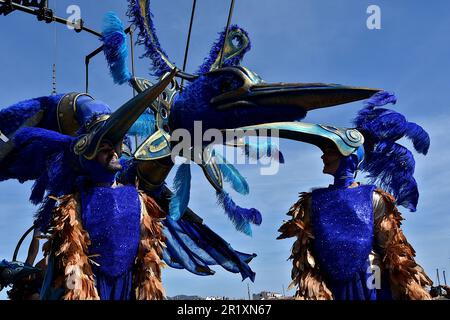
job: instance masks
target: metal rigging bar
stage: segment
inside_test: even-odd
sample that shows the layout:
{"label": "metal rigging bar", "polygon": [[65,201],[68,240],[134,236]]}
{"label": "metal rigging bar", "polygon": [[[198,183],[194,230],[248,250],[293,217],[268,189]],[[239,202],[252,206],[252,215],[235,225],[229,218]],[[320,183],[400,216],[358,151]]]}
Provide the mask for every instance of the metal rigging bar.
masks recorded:
{"label": "metal rigging bar", "polygon": [[[103,51],[103,45],[93,51],[85,57],[85,92],[88,93],[89,85],[89,64],[91,59]],[[132,25],[130,25],[124,30],[125,34],[130,34],[130,37],[132,37]],[[134,73],[134,57],[132,53],[132,63],[133,75]],[[132,46],[133,44],[133,40],[131,40]]]}
{"label": "metal rigging bar", "polygon": [[82,18],[75,24],[68,20],[54,15],[53,11],[47,7],[43,7],[35,9],[16,3],[11,0],[0,0],[0,8],[3,8],[0,12],[4,15],[8,14],[15,10],[21,11],[35,16],[37,17],[39,21],[44,21],[47,23],[56,22],[74,27],[76,32],[85,31],[94,35],[101,38],[101,33],[89,28],[85,27]]}

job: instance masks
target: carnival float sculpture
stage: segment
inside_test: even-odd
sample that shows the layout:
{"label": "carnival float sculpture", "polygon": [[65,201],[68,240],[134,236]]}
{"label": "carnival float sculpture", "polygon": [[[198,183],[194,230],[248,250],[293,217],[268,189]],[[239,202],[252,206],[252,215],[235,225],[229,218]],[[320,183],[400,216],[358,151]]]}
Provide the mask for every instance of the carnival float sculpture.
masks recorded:
{"label": "carnival float sculpture", "polygon": [[[128,52],[126,42],[126,30],[115,13],[106,14],[100,40],[115,83],[131,85],[138,95],[113,113],[105,103],[96,100],[86,93],[75,92],[30,99],[0,110],[0,129],[7,141],[0,144],[0,180],[35,181],[29,200],[39,207],[34,228],[50,237],[45,246],[46,259],[41,268],[33,268],[16,261],[3,261],[0,267],[3,276],[2,287],[13,282],[20,297],[20,279],[30,279],[43,285],[37,292],[42,299],[160,299],[164,298],[160,269],[163,260],[170,267],[187,270],[198,275],[214,275],[211,265],[219,265],[228,271],[241,274],[243,279],[256,277],[248,264],[256,255],[239,252],[204,224],[201,218],[188,208],[191,180],[191,161],[200,166],[206,178],[216,191],[218,202],[238,231],[251,235],[251,225],[260,225],[263,217],[258,210],[239,207],[224,189],[224,181],[241,194],[249,193],[249,186],[238,170],[213,148],[211,141],[191,144],[190,150],[177,153],[180,141],[174,140],[177,130],[184,130],[195,137],[196,122],[201,121],[201,136],[209,129],[217,129],[224,133],[253,131],[260,135],[268,134],[262,128],[280,130],[281,137],[311,143],[311,135],[305,135],[301,121],[311,110],[334,106],[369,98],[381,90],[317,83],[266,83],[255,73],[242,66],[241,62],[251,46],[248,34],[240,26],[230,24],[233,0],[226,29],[220,33],[208,56],[194,75],[176,68],[160,45],[152,19],[149,1],[130,0],[128,15],[138,31],[138,44],[145,48],[145,56],[150,59],[155,82],[136,77],[127,67]],[[225,145],[242,149],[247,156],[259,157],[267,153],[282,162],[282,155],[270,143],[254,144],[244,137],[219,142]],[[173,154],[189,160],[177,168],[172,191],[165,182],[174,165]],[[43,20],[60,22],[44,4],[32,12]],[[9,1],[0,1],[3,14],[18,9],[27,12],[26,6]],[[127,232],[119,232],[125,218],[134,221]],[[77,30],[98,34],[80,22]],[[350,137],[350,148],[358,147],[363,143]],[[134,208],[125,208],[120,202],[126,202]],[[28,160],[30,155],[36,160],[32,164]]]}

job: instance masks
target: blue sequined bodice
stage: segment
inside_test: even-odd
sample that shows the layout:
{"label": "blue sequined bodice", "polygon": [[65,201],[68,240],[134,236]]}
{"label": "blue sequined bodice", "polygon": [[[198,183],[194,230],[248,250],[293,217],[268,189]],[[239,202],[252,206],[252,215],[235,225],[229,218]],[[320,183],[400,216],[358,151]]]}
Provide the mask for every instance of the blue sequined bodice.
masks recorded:
{"label": "blue sequined bodice", "polygon": [[82,220],[84,228],[89,234],[91,242],[89,249],[89,255],[99,254],[99,257],[94,257],[93,260],[100,264],[99,270],[104,273],[112,277],[116,277],[130,270],[136,257],[140,238],[140,218],[141,210],[139,197],[136,188],[129,186],[115,188],[105,187],[96,187],[88,189],[81,193],[82,211]]}
{"label": "blue sequined bodice", "polygon": [[333,282],[352,280],[356,273],[365,271],[365,264],[372,249],[373,233],[373,208],[372,199],[375,186],[367,185],[354,188],[333,188],[317,189],[312,192],[312,215],[311,219],[315,236],[314,249],[320,268],[328,279]]}

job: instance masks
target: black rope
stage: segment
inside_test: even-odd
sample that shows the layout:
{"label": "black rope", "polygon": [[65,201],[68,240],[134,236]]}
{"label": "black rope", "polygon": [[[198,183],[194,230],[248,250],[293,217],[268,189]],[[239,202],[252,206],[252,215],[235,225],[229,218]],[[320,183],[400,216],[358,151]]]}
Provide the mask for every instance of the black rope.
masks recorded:
{"label": "black rope", "polygon": [[25,239],[35,228],[34,224],[33,226],[28,229],[22,236],[17,244],[14,252],[12,261],[17,261],[17,258],[19,250],[22,244]]}
{"label": "black rope", "polygon": [[233,13],[235,0],[231,0],[231,3],[229,11],[227,23],[226,28],[224,41],[220,55],[220,59],[219,68],[221,68],[223,63],[224,54],[225,46],[227,39],[229,31],[229,29]]}
{"label": "black rope", "polygon": [[[185,50],[184,58],[183,67],[182,71],[185,72],[187,63],[189,49],[193,22],[195,14],[196,4],[197,0],[193,0],[193,4],[192,8],[190,21],[188,35]],[[184,81],[182,78],[181,87],[183,87]]]}

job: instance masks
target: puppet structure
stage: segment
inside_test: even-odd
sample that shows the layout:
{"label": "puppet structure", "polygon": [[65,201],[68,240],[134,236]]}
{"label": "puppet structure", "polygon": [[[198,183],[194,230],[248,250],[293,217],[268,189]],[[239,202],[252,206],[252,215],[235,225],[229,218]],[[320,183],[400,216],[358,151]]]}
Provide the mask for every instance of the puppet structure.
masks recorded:
{"label": "puppet structure", "polygon": [[[204,224],[202,219],[188,208],[192,167],[188,164],[180,165],[175,176],[173,192],[164,183],[174,165],[171,158],[178,143],[171,138],[174,130],[183,129],[195,136],[195,121],[202,121],[201,134],[212,127],[227,133],[243,126],[256,126],[277,120],[289,127],[292,121],[302,120],[310,110],[343,104],[368,98],[380,90],[375,89],[316,83],[266,83],[255,73],[240,65],[243,58],[250,48],[250,41],[246,32],[238,26],[232,26],[221,33],[208,56],[195,74],[177,72],[175,76],[187,82],[182,86],[173,78],[175,67],[160,46],[151,17],[150,1],[130,0],[128,14],[139,31],[138,44],[143,45],[158,81],[155,86],[148,80],[131,76],[126,64],[127,52],[124,27],[113,13],[106,14],[102,37],[103,49],[115,83],[129,83],[140,94],[111,116],[109,107],[84,93],[70,93],[27,100],[0,111],[0,130],[9,141],[0,143],[0,180],[35,181],[30,198],[39,208],[34,226],[51,237],[46,249],[49,264],[40,298],[93,299],[147,299],[163,297],[159,274],[160,259],[172,268],[185,269],[197,275],[212,275],[211,265],[219,265],[228,271],[254,280],[255,274],[248,265],[255,255],[237,251]],[[227,160],[203,142],[199,146],[202,154],[178,154],[199,165],[217,194],[218,202],[238,231],[251,235],[251,224],[259,225],[263,218],[258,210],[239,207],[224,189],[224,181],[241,194],[249,193],[248,183]],[[268,153],[282,161],[282,155],[273,151],[273,146],[233,140],[222,143],[242,149],[248,157],[257,157]],[[105,158],[120,151],[117,143],[126,133],[124,151],[116,174],[100,171],[98,158]],[[14,276],[7,278],[13,282],[21,275],[27,276],[31,270],[16,261],[9,263],[5,261],[0,269]],[[121,224],[124,211],[130,212],[135,222],[128,233],[121,232],[115,237],[109,237],[111,230]],[[161,95],[144,100],[147,106],[131,107],[153,88],[161,89]],[[108,222],[108,213],[100,207],[104,205],[113,205],[116,219]],[[97,132],[118,132],[110,145]],[[285,138],[296,139],[297,132],[288,127]],[[125,112],[119,120],[118,111],[133,110],[131,117]],[[126,246],[126,254],[115,246]],[[122,208],[125,201],[131,208]]]}

